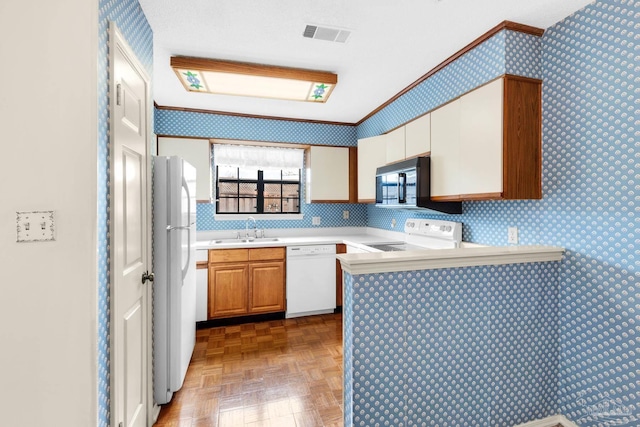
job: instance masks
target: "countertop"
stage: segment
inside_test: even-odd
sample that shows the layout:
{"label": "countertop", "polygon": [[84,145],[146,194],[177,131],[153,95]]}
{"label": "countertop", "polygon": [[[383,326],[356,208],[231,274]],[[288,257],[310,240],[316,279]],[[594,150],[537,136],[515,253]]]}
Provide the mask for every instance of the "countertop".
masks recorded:
{"label": "countertop", "polygon": [[[337,258],[341,263],[343,270],[352,274],[361,274],[441,268],[540,262],[561,261],[565,248],[548,246],[504,246],[494,247],[462,242],[461,247],[454,249],[431,249],[391,252],[356,253],[338,254]],[[267,230],[265,239],[256,239],[250,242],[236,240],[236,230],[198,232],[197,250],[233,248],[244,248],[328,244],[342,243],[352,246],[366,248],[369,244],[405,241],[405,233],[367,227],[339,228],[288,229]],[[215,243],[216,239],[223,242]]]}
{"label": "countertop", "polygon": [[498,265],[543,262],[560,262],[564,253],[564,248],[549,246],[483,246],[467,244],[460,248],[454,249],[442,249],[436,250],[428,249],[415,251],[372,253],[338,254],[337,258],[341,263],[343,271],[353,274],[362,274],[420,270],[456,267],[464,267],[484,265]]}
{"label": "countertop", "polygon": [[[235,238],[236,230],[198,232],[196,249],[200,250],[234,248],[272,247],[279,246],[334,244],[343,243],[357,247],[369,244],[390,242],[405,241],[404,233],[387,231],[379,229],[364,227],[345,227],[339,228],[288,229],[266,230],[266,237],[247,242]],[[222,240],[221,244],[214,242]],[[243,229],[240,234],[245,234]]]}

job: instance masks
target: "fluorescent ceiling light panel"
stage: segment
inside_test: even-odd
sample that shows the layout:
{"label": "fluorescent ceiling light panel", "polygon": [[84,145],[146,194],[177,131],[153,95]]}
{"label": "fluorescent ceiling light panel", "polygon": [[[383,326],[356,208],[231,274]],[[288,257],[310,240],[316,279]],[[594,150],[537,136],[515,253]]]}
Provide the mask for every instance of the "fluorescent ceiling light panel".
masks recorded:
{"label": "fluorescent ceiling light panel", "polygon": [[179,57],[171,57],[171,66],[187,91],[196,92],[290,100],[316,102],[325,103],[337,82],[337,75],[327,72],[271,66],[257,64],[233,62],[199,58]]}

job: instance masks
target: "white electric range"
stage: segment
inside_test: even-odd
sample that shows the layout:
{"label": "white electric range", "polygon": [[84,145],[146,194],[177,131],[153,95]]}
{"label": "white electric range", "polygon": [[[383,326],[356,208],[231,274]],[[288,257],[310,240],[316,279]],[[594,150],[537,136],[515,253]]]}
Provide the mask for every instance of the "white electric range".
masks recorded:
{"label": "white electric range", "polygon": [[462,240],[462,223],[457,222],[427,219],[419,219],[411,218],[406,220],[404,229],[405,239],[396,241],[384,241],[372,243],[368,243],[362,249],[367,252],[379,252],[402,251],[433,249],[439,249],[458,248]]}

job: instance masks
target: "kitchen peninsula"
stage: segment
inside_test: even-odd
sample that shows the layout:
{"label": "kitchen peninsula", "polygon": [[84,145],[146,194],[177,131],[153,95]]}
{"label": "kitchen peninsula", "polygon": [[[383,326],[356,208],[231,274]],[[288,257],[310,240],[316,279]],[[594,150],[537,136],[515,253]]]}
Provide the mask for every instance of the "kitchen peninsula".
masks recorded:
{"label": "kitchen peninsula", "polygon": [[[564,250],[558,247],[515,246],[511,247],[482,247],[400,252],[345,254],[338,255],[344,274],[343,326],[344,330],[344,426],[395,425],[514,425],[548,416],[557,388],[555,381],[558,355],[558,296],[559,270]],[[513,411],[496,410],[506,405]]]}

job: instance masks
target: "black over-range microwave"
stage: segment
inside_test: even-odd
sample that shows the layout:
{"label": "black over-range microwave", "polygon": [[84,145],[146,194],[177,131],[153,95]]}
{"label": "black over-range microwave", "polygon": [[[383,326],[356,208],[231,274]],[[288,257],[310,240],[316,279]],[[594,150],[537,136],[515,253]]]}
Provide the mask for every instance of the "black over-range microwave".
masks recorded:
{"label": "black over-range microwave", "polygon": [[430,193],[430,157],[418,157],[378,168],[376,172],[376,206],[390,208],[430,210],[437,212],[451,214],[462,214],[462,202],[436,202],[431,200]]}

